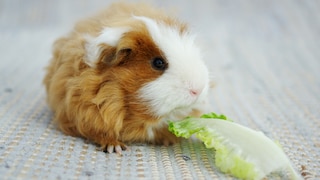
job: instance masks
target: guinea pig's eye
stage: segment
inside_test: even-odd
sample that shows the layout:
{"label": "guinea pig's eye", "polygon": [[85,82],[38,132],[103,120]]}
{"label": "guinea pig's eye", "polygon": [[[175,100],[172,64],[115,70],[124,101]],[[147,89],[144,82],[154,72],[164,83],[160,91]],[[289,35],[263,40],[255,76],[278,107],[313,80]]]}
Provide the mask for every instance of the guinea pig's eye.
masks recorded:
{"label": "guinea pig's eye", "polygon": [[160,70],[162,71],[166,69],[167,68],[167,64],[164,59],[160,57],[158,57],[154,58],[151,62],[152,66],[155,70]]}

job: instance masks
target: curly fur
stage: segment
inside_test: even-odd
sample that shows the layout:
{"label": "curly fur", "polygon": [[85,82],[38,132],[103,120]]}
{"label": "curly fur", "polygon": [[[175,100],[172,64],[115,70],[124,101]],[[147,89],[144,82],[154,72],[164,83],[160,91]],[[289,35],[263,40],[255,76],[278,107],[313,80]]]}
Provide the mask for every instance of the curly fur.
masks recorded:
{"label": "curly fur", "polygon": [[[168,132],[166,123],[164,119],[170,117],[177,117],[170,114],[156,114],[154,107],[149,103],[151,97],[143,98],[142,89],[159,80],[166,72],[156,70],[150,67],[150,60],[155,57],[162,57],[167,53],[162,51],[151,36],[149,30],[143,21],[133,18],[131,15],[147,17],[168,26],[178,27],[177,31],[181,34],[187,31],[187,26],[166,15],[161,11],[144,4],[130,4],[116,3],[96,16],[79,22],[70,34],[57,40],[54,44],[53,57],[48,67],[44,82],[48,96],[48,104],[55,113],[54,120],[62,131],[68,135],[84,137],[91,140],[100,145],[104,149],[110,146],[118,146],[125,147],[124,143],[139,142],[146,142],[160,144],[171,144],[180,140]],[[177,111],[179,115],[198,114],[200,110],[190,106],[184,113]],[[112,38],[102,32],[114,32],[105,28],[120,28]],[[202,86],[207,86],[207,77],[203,76],[204,80]],[[108,44],[108,36],[110,39]]]}

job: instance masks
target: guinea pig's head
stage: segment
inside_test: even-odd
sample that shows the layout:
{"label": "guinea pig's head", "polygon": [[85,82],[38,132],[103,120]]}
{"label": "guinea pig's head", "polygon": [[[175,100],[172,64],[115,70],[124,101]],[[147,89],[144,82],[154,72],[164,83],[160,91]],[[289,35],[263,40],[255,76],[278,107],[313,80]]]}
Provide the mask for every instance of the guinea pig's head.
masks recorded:
{"label": "guinea pig's head", "polygon": [[128,98],[134,96],[132,103],[140,103],[146,106],[147,112],[158,118],[171,116],[173,113],[181,114],[190,113],[191,109],[206,98],[209,86],[208,70],[202,59],[202,54],[195,42],[195,36],[188,32],[185,26],[174,21],[156,20],[147,17],[139,16],[133,16],[131,25],[120,27],[106,27],[96,38],[88,38],[88,42],[86,46],[87,54],[87,59],[86,63],[93,68],[96,68],[109,73],[112,72],[112,77],[116,78],[124,92],[128,94]]}

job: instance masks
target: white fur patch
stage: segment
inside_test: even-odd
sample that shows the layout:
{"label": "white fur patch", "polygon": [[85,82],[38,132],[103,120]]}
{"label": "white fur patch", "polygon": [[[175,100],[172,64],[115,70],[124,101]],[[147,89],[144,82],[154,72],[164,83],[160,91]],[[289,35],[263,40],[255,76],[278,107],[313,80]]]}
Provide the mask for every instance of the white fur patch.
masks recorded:
{"label": "white fur patch", "polygon": [[167,122],[162,120],[163,121],[159,121],[158,123],[148,127],[147,130],[147,132],[148,140],[152,141],[155,140],[155,131],[163,128],[166,126],[167,126]]}
{"label": "white fur patch", "polygon": [[94,67],[96,62],[97,61],[99,57],[101,52],[101,48],[98,45],[105,44],[112,46],[116,46],[123,35],[123,34],[127,32],[131,29],[127,27],[116,27],[110,28],[112,27],[106,27],[101,33],[98,37],[94,37],[87,35],[86,34],[85,38],[87,42],[85,46],[85,48],[87,52],[87,57],[86,62],[89,66]]}
{"label": "white fur patch", "polygon": [[[140,97],[150,104],[152,113],[162,117],[167,116],[171,116],[171,114],[176,114],[181,115],[190,113],[192,107],[197,105],[200,101],[204,101],[206,98],[209,85],[209,75],[208,70],[202,59],[202,54],[199,49],[195,44],[195,36],[187,32],[181,33],[178,26],[169,26],[161,22],[157,22],[154,20],[146,17],[134,16],[134,18],[143,22],[146,26],[154,42],[162,51],[168,62],[168,69],[157,79],[143,86],[140,91]],[[194,91],[199,92],[199,96],[194,96],[189,92]]]}
{"label": "white fur patch", "polygon": [[152,126],[148,128],[147,131],[148,139],[150,140],[154,140],[155,136],[154,133],[154,129]]}

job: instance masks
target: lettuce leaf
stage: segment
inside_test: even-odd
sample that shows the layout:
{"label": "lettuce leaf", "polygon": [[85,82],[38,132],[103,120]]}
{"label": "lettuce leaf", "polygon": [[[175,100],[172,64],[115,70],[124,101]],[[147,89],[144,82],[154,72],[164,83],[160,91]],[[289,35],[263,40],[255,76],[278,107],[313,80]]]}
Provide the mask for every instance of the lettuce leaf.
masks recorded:
{"label": "lettuce leaf", "polygon": [[200,118],[188,117],[180,121],[169,121],[169,131],[179,137],[188,138],[194,134],[199,139],[204,142],[206,148],[215,148],[215,164],[221,171],[242,179],[261,179],[273,172],[288,169],[292,179],[302,179],[302,177],[297,174],[288,158],[280,147],[261,132],[256,131],[231,121],[225,115],[218,115],[214,113],[202,115]]}

